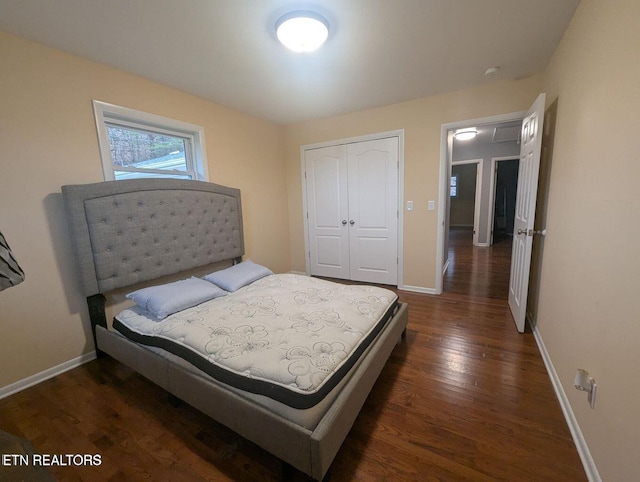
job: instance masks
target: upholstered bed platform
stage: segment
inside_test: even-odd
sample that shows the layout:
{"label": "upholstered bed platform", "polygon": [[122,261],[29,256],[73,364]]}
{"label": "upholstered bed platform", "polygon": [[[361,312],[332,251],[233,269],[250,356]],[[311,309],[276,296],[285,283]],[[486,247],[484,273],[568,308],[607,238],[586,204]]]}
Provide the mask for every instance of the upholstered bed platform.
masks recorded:
{"label": "upholstered bed platform", "polygon": [[[124,363],[180,399],[190,404],[318,481],[324,477],[392,350],[405,331],[407,322],[407,306],[392,299],[383,309],[376,297],[387,297],[388,290],[373,293],[366,303],[358,287],[342,304],[369,303],[383,314],[369,326],[350,321],[348,314],[331,314],[330,319],[340,318],[340,330],[350,336],[361,330],[367,340],[352,363],[342,370],[342,376],[319,391],[311,403],[290,402],[287,398],[220,381],[199,368],[168,350],[162,343],[148,343],[142,325],[152,332],[184,316],[166,317],[167,323],[157,320],[140,318],[122,332],[141,331],[139,340],[129,338],[109,327],[105,314],[105,293],[177,273],[227,260],[238,263],[244,254],[242,215],[239,190],[204,182],[167,179],[146,179],[68,186],[62,188],[79,267],[79,280],[88,302],[96,349]],[[226,306],[230,312],[242,302],[239,293],[207,302]],[[294,275],[278,275],[257,284],[258,288],[279,279],[288,280],[283,284],[303,282]],[[197,329],[219,332],[199,322]],[[360,305],[366,315],[370,314],[371,306]],[[121,318],[137,313],[134,307]],[[294,346],[303,342],[295,338]],[[294,338],[300,334],[294,328]],[[281,316],[292,317],[282,311]]]}

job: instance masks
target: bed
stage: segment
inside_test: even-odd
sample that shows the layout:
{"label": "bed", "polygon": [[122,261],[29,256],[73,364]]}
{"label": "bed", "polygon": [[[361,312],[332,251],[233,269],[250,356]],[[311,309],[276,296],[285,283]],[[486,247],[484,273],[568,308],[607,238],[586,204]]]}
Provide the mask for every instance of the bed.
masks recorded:
{"label": "bed", "polygon": [[[363,328],[347,321],[348,329],[341,325],[342,332],[363,331],[367,342],[352,349],[357,355],[337,364],[342,375],[326,383],[322,379],[319,390],[292,397],[271,382],[260,379],[256,385],[245,386],[242,376],[220,378],[216,370],[208,371],[195,360],[185,360],[184,354],[168,345],[149,341],[142,327],[149,326],[152,332],[162,325],[179,330],[195,315],[184,312],[172,314],[162,321],[142,318],[137,310],[120,313],[111,324],[107,320],[105,294],[157,280],[197,268],[224,263],[243,266],[244,244],[240,190],[205,182],[170,179],[137,179],[81,185],[62,186],[62,191],[78,267],[78,283],[87,301],[96,350],[100,355],[107,354],[135,370],[177,398],[186,402],[316,480],[324,477],[393,349],[405,333],[408,318],[407,305],[394,300],[378,310],[382,314],[370,328]],[[315,298],[326,289],[346,292],[345,305],[366,297],[385,297],[383,292],[361,292],[379,288],[341,285],[294,274],[265,276],[224,298],[217,298],[195,307],[198,317],[215,305],[226,306],[231,313],[257,291],[276,286],[295,300],[295,292],[313,292]],[[313,307],[304,318],[305,331],[318,310]],[[371,306],[356,306],[363,313],[370,316]],[[128,328],[121,325],[129,318],[135,321]],[[209,334],[218,329],[207,327]],[[303,385],[310,380],[301,376]]]}

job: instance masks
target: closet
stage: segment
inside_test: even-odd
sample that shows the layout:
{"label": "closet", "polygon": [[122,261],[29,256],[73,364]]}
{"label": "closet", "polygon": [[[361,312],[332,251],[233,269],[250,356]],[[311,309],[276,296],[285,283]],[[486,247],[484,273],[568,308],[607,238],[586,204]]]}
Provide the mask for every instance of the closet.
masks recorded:
{"label": "closet", "polygon": [[377,139],[313,148],[303,149],[304,167],[304,177],[306,196],[309,269],[311,275],[376,283],[398,285],[398,203],[399,137],[389,137]]}

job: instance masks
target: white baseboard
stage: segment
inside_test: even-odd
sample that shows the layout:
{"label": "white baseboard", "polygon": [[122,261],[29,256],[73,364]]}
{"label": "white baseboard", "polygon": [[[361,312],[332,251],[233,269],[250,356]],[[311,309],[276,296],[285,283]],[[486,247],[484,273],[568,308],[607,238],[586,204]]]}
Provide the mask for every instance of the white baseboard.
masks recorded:
{"label": "white baseboard", "polygon": [[290,271],[287,273],[292,274],[300,275],[304,276],[308,276],[306,272],[296,271]]}
{"label": "white baseboard", "polygon": [[0,388],[0,399],[5,398],[35,385],[95,359],[96,359],[96,354],[95,350],[58,365],[26,378]]}
{"label": "white baseboard", "polygon": [[436,290],[432,288],[428,288],[415,286],[405,285],[401,285],[403,286],[398,286],[399,291],[400,290],[419,293],[436,295]]}
{"label": "white baseboard", "polygon": [[533,322],[529,319],[529,323],[532,328],[532,331],[558,399],[573,439],[587,476],[590,482],[602,482],[601,478],[581,430],[573,412],[561,382],[551,360],[541,336]]}
{"label": "white baseboard", "polygon": [[476,244],[475,245],[475,246],[480,247],[487,247],[492,246],[488,243],[478,243]]}

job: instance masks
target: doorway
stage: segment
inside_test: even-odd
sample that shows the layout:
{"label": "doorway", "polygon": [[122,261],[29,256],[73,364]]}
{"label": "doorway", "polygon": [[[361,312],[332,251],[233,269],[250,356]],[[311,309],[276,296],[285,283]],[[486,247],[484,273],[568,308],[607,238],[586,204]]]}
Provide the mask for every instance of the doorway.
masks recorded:
{"label": "doorway", "polygon": [[471,159],[473,160],[456,161],[452,163],[449,194],[450,198],[449,221],[450,230],[455,229],[462,233],[466,232],[472,241],[473,245],[478,245],[479,221],[480,214],[482,179],[482,169],[483,159]]}
{"label": "doorway", "polygon": [[[530,277],[533,238],[534,234],[545,235],[546,229],[534,229],[538,179],[540,164],[545,111],[546,93],[539,93],[530,108],[520,116],[521,126],[521,142],[519,156],[520,161],[516,199],[516,214],[514,218],[514,232],[510,267],[508,302],[515,324],[519,332],[523,333],[525,329],[527,310],[528,288]],[[454,134],[463,134],[463,132],[453,130],[465,127],[463,138],[470,139],[469,132],[479,135],[479,129],[469,126],[471,122],[486,126],[489,122],[488,118],[441,125],[441,155],[440,198],[443,202],[440,211],[446,206],[447,214],[450,200],[447,187],[448,163],[453,160],[453,142]],[[443,264],[437,263],[436,270],[436,293],[441,294],[445,270],[439,268],[445,265],[445,257],[448,253],[448,247],[445,241],[448,224],[445,224],[445,216],[443,211],[439,215],[437,260]],[[503,122],[513,115],[499,116]]]}
{"label": "doorway", "polygon": [[513,230],[515,215],[518,173],[519,169],[519,158],[504,157],[502,158],[492,158],[490,194],[491,196],[489,204],[490,208],[490,215],[488,228],[490,233],[490,245],[511,240],[513,236]]}
{"label": "doorway", "polygon": [[[452,198],[450,196],[450,186],[452,169],[456,162],[469,159],[480,160],[479,165],[483,167],[481,176],[477,179],[478,189],[478,201],[475,206],[478,219],[473,247],[477,255],[491,246],[491,239],[493,219],[493,201],[491,193],[496,186],[491,183],[493,174],[492,160],[504,158],[513,159],[519,157],[519,138],[522,120],[526,112],[517,112],[508,114],[452,123],[443,125],[441,131],[441,166],[440,185],[449,187],[440,191],[439,229],[437,253],[436,294],[442,294],[444,286],[443,280],[450,264],[450,241],[449,237],[451,225],[458,224],[451,217]],[[454,140],[454,132],[467,128],[477,131],[477,138],[473,142]],[[453,242],[459,242],[458,232]]]}

